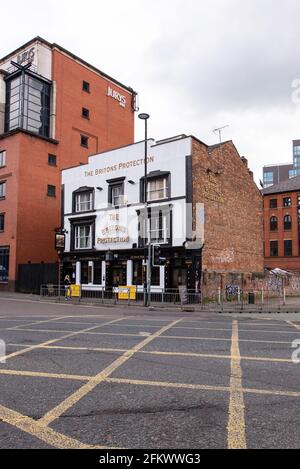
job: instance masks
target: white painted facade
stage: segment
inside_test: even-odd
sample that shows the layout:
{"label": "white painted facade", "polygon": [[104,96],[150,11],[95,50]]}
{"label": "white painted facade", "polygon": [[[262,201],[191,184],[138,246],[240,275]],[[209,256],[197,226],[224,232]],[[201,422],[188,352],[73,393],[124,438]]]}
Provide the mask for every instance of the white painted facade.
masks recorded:
{"label": "white painted facade", "polygon": [[[90,156],[87,164],[68,169],[62,171],[62,182],[64,189],[64,227],[67,232],[66,237],[65,255],[78,253],[78,258],[84,250],[71,246],[72,224],[76,223],[76,219],[95,217],[95,231],[93,253],[120,252],[137,248],[139,241],[138,218],[138,211],[144,208],[144,204],[140,198],[140,182],[144,176],[144,141],[110,151]],[[156,143],[153,139],[148,140],[148,174],[158,172],[169,173],[169,180],[168,197],[161,200],[149,201],[147,206],[153,208],[169,208],[172,212],[171,234],[172,247],[182,247],[187,239],[186,186],[186,157],[191,154],[191,138],[185,137],[166,142]],[[75,212],[73,192],[85,187],[93,189],[94,201],[92,210],[83,212]],[[123,204],[115,208],[109,203],[109,192],[110,180],[124,177],[123,184],[124,189]],[[105,260],[102,260],[102,280],[101,285],[94,285],[92,276],[88,285],[83,285],[83,289],[99,289],[105,287],[105,270],[107,266]],[[132,260],[127,257],[127,285],[132,285]],[[160,266],[160,283],[158,289],[164,288],[164,266]],[[76,269],[76,283],[81,283],[80,272],[80,263],[78,259]],[[93,261],[89,261],[89,265],[93,272]]]}

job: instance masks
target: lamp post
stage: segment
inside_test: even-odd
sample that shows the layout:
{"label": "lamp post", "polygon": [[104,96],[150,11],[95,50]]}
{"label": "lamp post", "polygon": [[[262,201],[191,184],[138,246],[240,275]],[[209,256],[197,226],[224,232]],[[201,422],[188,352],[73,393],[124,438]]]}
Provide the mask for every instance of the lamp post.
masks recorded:
{"label": "lamp post", "polygon": [[[144,264],[143,268],[144,276],[144,306],[148,307],[150,295],[151,275],[151,249],[150,230],[149,228],[148,249],[148,260],[147,257],[147,248],[145,242],[144,257]],[[147,142],[147,122],[150,116],[146,113],[141,113],[137,116],[142,120],[144,120],[145,126],[145,136],[144,159],[144,190],[145,224],[144,237],[146,238],[148,218],[148,211],[147,188],[147,159],[148,155]]]}

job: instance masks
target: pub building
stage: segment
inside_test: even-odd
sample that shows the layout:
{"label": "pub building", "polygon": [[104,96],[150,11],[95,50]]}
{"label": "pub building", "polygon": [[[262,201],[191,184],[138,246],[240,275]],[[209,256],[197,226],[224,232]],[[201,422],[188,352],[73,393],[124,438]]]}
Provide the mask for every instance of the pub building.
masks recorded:
{"label": "pub building", "polygon": [[[82,290],[95,290],[110,289],[119,285],[135,285],[138,292],[143,290],[143,262],[148,241],[160,245],[162,257],[166,259],[166,264],[152,267],[151,292],[169,290],[184,286],[191,290],[199,290],[203,268],[208,269],[213,262],[215,268],[230,270],[238,265],[244,271],[252,267],[256,271],[261,270],[263,259],[258,239],[262,225],[256,218],[261,207],[261,196],[246,165],[231,142],[222,145],[223,149],[208,146],[193,136],[180,135],[172,138],[158,141],[147,139],[147,206],[145,206],[144,141],[89,156],[87,164],[69,168],[62,171],[62,211],[63,227],[66,234],[65,249],[62,255],[63,275],[69,274],[74,284],[81,284]],[[232,236],[215,236],[219,229],[217,215],[222,209],[229,219],[222,224],[225,231],[233,224],[232,197],[242,210],[252,207],[243,215],[243,227],[238,225],[241,217],[236,217],[237,225]],[[240,249],[247,244],[249,254],[240,257]],[[245,184],[231,184],[230,177]],[[227,178],[225,192],[223,188],[224,177]],[[240,234],[236,238],[236,228]],[[224,168],[229,164],[229,171]],[[249,238],[250,228],[252,242]],[[230,252],[230,259],[226,250]]]}

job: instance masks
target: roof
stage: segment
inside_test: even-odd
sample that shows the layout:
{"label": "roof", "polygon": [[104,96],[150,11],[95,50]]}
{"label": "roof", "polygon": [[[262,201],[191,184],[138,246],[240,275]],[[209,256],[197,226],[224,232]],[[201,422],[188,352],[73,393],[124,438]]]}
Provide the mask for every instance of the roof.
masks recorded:
{"label": "roof", "polygon": [[274,194],[278,193],[291,192],[300,190],[300,175],[289,179],[288,179],[279,183],[262,190],[263,195]]}
{"label": "roof", "polygon": [[61,46],[55,43],[51,43],[39,36],[37,36],[32,39],[0,59],[0,63],[5,61],[11,57],[12,55],[16,55],[18,52],[27,47],[31,44],[38,41],[52,49],[58,49],[72,58],[80,62],[87,67],[104,77],[115,83],[115,84],[120,86],[129,92],[134,94],[138,94],[130,87],[125,85],[120,82],[89,63],[82,59],[77,56],[71,52],[65,49]]}

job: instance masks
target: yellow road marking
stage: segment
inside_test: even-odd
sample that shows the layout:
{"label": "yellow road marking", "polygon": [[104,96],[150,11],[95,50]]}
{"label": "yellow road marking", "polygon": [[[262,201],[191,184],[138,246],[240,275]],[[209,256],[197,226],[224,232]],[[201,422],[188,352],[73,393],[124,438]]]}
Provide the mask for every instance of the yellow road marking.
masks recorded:
{"label": "yellow road marking", "polygon": [[246,447],[244,403],[242,387],[242,374],[240,358],[238,328],[238,323],[235,319],[232,324],[231,362],[230,391],[229,413],[228,424],[228,449],[245,449]]}
{"label": "yellow road marking", "polygon": [[[42,329],[21,328],[21,327],[17,329],[13,328],[7,328],[7,330],[16,330],[20,331],[37,332],[52,333],[50,332],[56,333],[60,333],[64,332],[71,333],[76,331],[66,330]],[[85,332],[78,330],[80,331],[77,331],[79,335],[82,334],[100,335],[117,336],[141,337],[140,334],[134,334],[118,333],[98,332]],[[97,325],[99,326],[92,327],[94,328],[101,327],[101,325]]]}
{"label": "yellow road marking", "polygon": [[[49,345],[41,345],[37,348],[46,349],[60,349],[64,350],[64,349],[68,350],[83,351],[87,351],[106,352],[125,352],[129,349],[109,348],[88,347],[74,346],[69,346]],[[28,344],[20,344],[10,343],[6,345],[15,346],[20,346],[24,347],[31,346]]]}
{"label": "yellow road marking", "polygon": [[[174,356],[193,357],[205,358],[226,359],[230,359],[233,357],[231,355],[221,354],[197,353],[191,352],[179,352],[157,351],[143,351],[137,352],[141,354]],[[125,352],[129,349],[117,348],[95,347],[71,346],[45,345],[41,345],[37,348],[46,349],[62,349],[78,351],[113,352]],[[264,357],[246,356],[240,355],[241,360],[258,361],[277,362],[292,363],[292,359],[280,358],[281,357],[276,358]],[[23,344],[9,343],[8,346],[26,347],[31,346],[28,344]]]}
{"label": "yellow road marking", "polygon": [[299,330],[300,330],[300,326],[296,324],[295,324],[291,321],[286,321],[287,323]]}
{"label": "yellow road marking", "polygon": [[[165,335],[160,337],[160,339],[165,339],[163,338],[172,339],[193,340],[203,340],[222,341],[228,341],[232,342],[230,338],[214,338],[208,337],[178,336],[171,336]],[[265,340],[245,339],[239,339],[240,342],[245,342],[266,343],[276,343],[276,344],[280,343],[285,344],[290,344],[290,341],[273,341]]]}
{"label": "yellow road marking", "polygon": [[43,372],[27,371],[21,370],[1,369],[0,367],[0,375],[13,375],[22,376],[41,377],[59,379],[67,379],[72,380],[87,381],[92,377],[90,376],[86,376],[67,374],[63,374],[51,373]]}
{"label": "yellow road marking", "polygon": [[102,371],[92,378],[89,381],[50,411],[45,414],[40,421],[48,425],[76,403],[84,396],[91,391],[118,368],[122,365],[137,352],[147,345],[156,338],[182,320],[178,319],[164,326],[158,331],[146,338],[126,352],[120,357]]}
{"label": "yellow road marking", "polygon": [[182,383],[178,383],[158,381],[132,379],[120,378],[107,378],[103,381],[110,383],[124,384],[137,385],[142,385],[158,387],[174,388],[185,389],[202,390],[207,391],[214,391],[229,392],[230,388],[227,386],[217,386],[197,384]]}
{"label": "yellow road marking", "polygon": [[[170,388],[191,389],[208,391],[225,392],[231,392],[231,388],[228,386],[217,386],[197,384],[155,381],[120,378],[107,378],[103,382],[122,384],[137,385],[146,386],[165,387]],[[292,397],[300,397],[300,392],[274,390],[250,388],[241,388],[241,392],[251,394],[274,395]]]}
{"label": "yellow road marking", "polygon": [[117,449],[104,446],[94,446],[83,443],[75,439],[62,434],[50,428],[43,425],[42,423],[20,413],[6,407],[0,405],[0,420],[5,422],[41,440],[54,447],[64,449],[89,449],[93,448],[102,449]]}
{"label": "yellow road marking", "polygon": [[[21,328],[25,326],[28,326],[42,323],[46,323],[60,319],[58,318],[60,317],[55,317],[50,319],[44,320],[40,320],[32,322],[28,324],[23,324],[15,326],[8,328],[8,330],[14,330],[20,328],[20,330],[22,330]],[[72,316],[64,316],[61,318],[67,318]]]}
{"label": "yellow road marking", "polygon": [[262,357],[240,356],[236,356],[220,354],[207,354],[203,353],[181,352],[172,352],[150,351],[142,351],[138,353],[157,355],[167,355],[174,356],[193,357],[206,358],[227,359],[233,359],[231,358],[237,359],[255,361],[285,362],[289,362],[293,363],[291,359],[277,358]]}
{"label": "yellow road marking", "polygon": [[65,335],[58,338],[52,339],[39,344],[36,344],[9,354],[4,357],[6,360],[16,356],[21,355],[25,353],[33,350],[45,345],[49,345],[56,342],[76,335],[85,331],[88,331],[102,326],[107,325],[120,320],[121,319],[114,319],[114,320],[104,323],[100,326],[95,326],[85,329],[71,333],[69,333]]}

